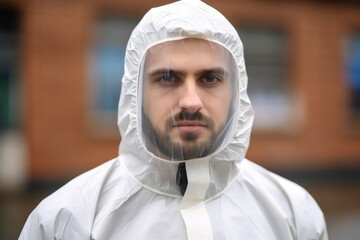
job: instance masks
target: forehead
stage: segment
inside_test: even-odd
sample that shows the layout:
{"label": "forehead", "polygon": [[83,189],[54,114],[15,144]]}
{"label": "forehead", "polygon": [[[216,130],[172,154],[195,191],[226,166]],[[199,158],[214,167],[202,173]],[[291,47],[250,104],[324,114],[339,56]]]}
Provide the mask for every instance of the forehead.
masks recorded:
{"label": "forehead", "polygon": [[185,68],[188,70],[203,68],[221,67],[225,69],[229,67],[230,53],[222,46],[216,43],[205,40],[192,38],[170,41],[158,44],[150,48],[147,52],[145,63],[145,68],[148,72],[158,68]]}

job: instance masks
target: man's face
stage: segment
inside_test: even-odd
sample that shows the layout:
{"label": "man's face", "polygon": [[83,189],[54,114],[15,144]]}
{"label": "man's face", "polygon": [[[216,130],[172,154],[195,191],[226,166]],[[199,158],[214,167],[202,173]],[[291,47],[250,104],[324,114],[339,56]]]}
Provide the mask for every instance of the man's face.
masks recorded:
{"label": "man's face", "polygon": [[198,39],[185,39],[158,44],[148,50],[144,67],[143,86],[143,110],[142,127],[151,150],[156,154],[169,159],[184,160],[202,157],[209,154],[217,147],[215,143],[228,121],[232,95],[232,83],[230,77],[230,56],[226,49],[217,44]]}

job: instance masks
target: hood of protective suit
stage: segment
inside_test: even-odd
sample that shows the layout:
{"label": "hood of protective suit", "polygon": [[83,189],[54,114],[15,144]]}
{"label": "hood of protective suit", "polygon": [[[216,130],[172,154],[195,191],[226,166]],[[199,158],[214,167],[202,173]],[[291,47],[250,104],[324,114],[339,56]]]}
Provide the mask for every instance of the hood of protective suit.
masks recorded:
{"label": "hood of protective suit", "polygon": [[[120,146],[120,159],[131,176],[144,187],[163,194],[176,197],[182,196],[176,184],[176,176],[179,163],[185,161],[190,185],[193,181],[208,182],[201,186],[203,194],[201,198],[206,199],[221,193],[239,173],[238,164],[245,156],[248,147],[253,118],[253,111],[247,95],[247,80],[242,43],[235,29],[221,13],[200,1],[194,0],[185,0],[152,9],[147,13],[133,31],[127,46],[125,60],[125,69],[122,81],[122,89],[118,112],[118,124],[122,138]],[[143,123],[143,89],[144,67],[149,50],[162,44],[180,41],[188,39],[196,39],[200,42],[204,42],[225,50],[229,56],[232,68],[231,87],[231,105],[225,126],[222,130],[220,142],[207,155],[185,159],[174,159],[160,156],[149,149],[146,142],[151,140],[145,139],[144,134],[147,130]],[[196,171],[198,176],[200,171],[204,171],[202,179],[192,179],[192,171]]]}

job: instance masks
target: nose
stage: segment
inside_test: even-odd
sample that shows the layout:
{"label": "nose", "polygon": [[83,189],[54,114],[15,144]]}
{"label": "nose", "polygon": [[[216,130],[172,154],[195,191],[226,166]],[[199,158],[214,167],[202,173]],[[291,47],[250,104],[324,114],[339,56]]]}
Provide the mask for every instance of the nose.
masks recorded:
{"label": "nose", "polygon": [[194,81],[189,81],[188,83],[184,84],[183,89],[183,90],[180,97],[179,104],[180,109],[193,113],[198,111],[203,107],[203,103],[198,91],[196,84]]}

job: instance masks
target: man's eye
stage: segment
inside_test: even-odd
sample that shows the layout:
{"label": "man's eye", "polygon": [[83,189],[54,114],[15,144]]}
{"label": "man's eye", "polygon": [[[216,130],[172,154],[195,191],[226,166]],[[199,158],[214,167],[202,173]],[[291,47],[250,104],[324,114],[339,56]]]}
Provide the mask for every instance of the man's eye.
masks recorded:
{"label": "man's eye", "polygon": [[162,74],[159,80],[163,81],[164,82],[170,82],[175,81],[175,77],[174,74],[169,73],[166,73]]}
{"label": "man's eye", "polygon": [[201,82],[205,84],[212,85],[217,84],[215,83],[221,82],[221,77],[215,74],[208,74],[204,76],[203,77]]}
{"label": "man's eye", "polygon": [[171,87],[176,86],[179,82],[179,78],[174,73],[170,72],[164,72],[157,76],[156,82],[162,86],[167,87]]}
{"label": "man's eye", "polygon": [[206,76],[204,79],[205,81],[209,83],[213,83],[213,82],[217,81],[217,78],[214,76],[209,75],[211,76]]}

